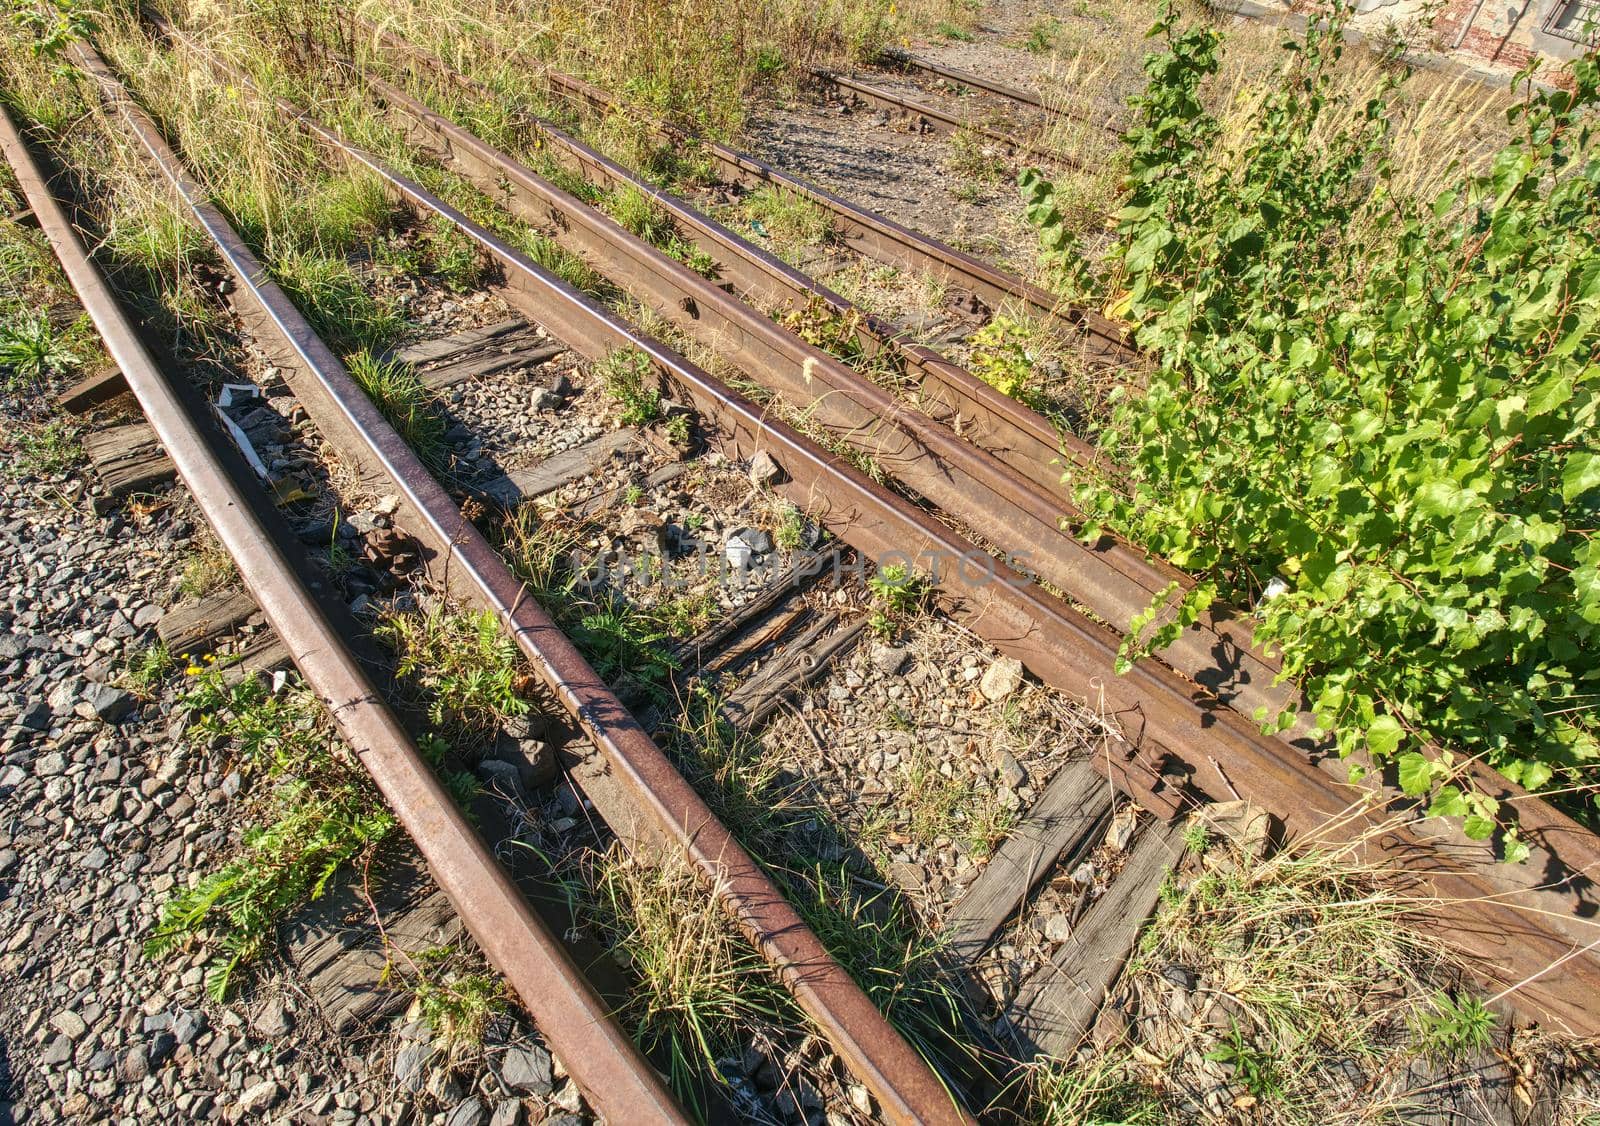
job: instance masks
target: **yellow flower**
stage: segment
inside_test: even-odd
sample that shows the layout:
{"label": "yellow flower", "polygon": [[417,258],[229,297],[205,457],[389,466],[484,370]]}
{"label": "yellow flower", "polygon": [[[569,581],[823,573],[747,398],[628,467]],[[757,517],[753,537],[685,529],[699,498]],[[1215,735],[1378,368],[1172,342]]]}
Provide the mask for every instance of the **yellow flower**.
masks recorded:
{"label": "yellow flower", "polygon": [[185,669],[185,675],[193,677],[200,674],[203,670],[199,667],[192,664]]}

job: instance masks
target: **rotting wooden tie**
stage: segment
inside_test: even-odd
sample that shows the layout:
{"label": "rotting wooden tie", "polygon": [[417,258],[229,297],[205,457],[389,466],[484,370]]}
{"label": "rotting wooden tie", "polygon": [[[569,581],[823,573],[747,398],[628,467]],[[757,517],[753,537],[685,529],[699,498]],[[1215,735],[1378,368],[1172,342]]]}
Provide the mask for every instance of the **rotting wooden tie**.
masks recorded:
{"label": "rotting wooden tie", "polygon": [[105,488],[105,493],[94,499],[94,509],[103,515],[127,497],[166,486],[175,479],[175,469],[151,427],[143,421],[112,427],[85,435],[83,440],[84,450]]}
{"label": "rotting wooden tie", "polygon": [[425,386],[436,391],[470,380],[483,379],[498,373],[524,367],[535,367],[564,353],[566,347],[551,342],[526,321],[514,318],[492,325],[467,330],[445,337],[422,342],[394,351],[391,358],[415,367]]}
{"label": "rotting wooden tie", "polygon": [[1052,870],[1065,853],[1071,860],[1092,845],[1096,833],[1110,816],[1113,799],[1111,788],[1090,757],[1082,757],[1061,767],[1013,831],[1008,835],[971,886],[945,917],[942,934],[946,947],[954,957],[969,961],[978,956],[1027,896],[1036,882]]}
{"label": "rotting wooden tie", "polygon": [[1065,1059],[1087,1032],[1116,981],[1141,929],[1154,908],[1165,876],[1182,856],[1183,822],[1158,821],[1145,829],[1136,840],[1126,863],[1105,893],[1091,905],[1070,939],[1059,948],[1048,963],[1023,982],[1006,1021],[1024,1047],[1043,1055]]}

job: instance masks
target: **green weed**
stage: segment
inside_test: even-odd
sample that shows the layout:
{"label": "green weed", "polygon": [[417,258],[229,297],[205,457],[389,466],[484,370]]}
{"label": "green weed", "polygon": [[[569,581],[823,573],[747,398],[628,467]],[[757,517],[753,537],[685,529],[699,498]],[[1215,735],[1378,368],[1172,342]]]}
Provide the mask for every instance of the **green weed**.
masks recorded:
{"label": "green weed", "polygon": [[245,830],[240,854],[165,901],[145,948],[147,956],[161,958],[197,941],[215,952],[207,973],[207,991],[219,1002],[226,997],[240,969],[261,955],[275,939],[277,922],[303,901],[319,897],[339,869],[375,848],[394,827],[394,820],[379,802],[364,771],[338,740],[318,698],[299,684],[275,695],[258,677],[244,677],[231,684],[218,664],[208,661],[185,669],[194,679],[183,700],[199,733],[232,738],[250,769],[265,776],[272,788],[262,803],[266,820]]}
{"label": "green weed", "polygon": [[1439,1058],[1464,1057],[1486,1050],[1491,1044],[1497,1017],[1477,995],[1465,992],[1455,997],[1441,991],[1433,996],[1430,1010],[1419,1011],[1414,1018],[1414,1027],[1424,1052]]}
{"label": "green weed", "polygon": [[392,359],[379,359],[370,352],[362,351],[350,357],[347,366],[351,376],[415,453],[428,465],[437,466],[443,462],[445,422],[438,399],[427,387],[411,365]]}
{"label": "green weed", "polygon": [[78,354],[68,349],[57,333],[48,315],[43,312],[31,316],[0,323],[0,375],[6,390],[15,393],[30,385],[40,390],[48,378],[60,375],[81,365],[82,361]]}
{"label": "green weed", "polygon": [[635,350],[618,350],[609,354],[595,365],[595,373],[599,375],[607,390],[622,406],[621,422],[629,426],[645,426],[661,418],[661,399],[652,362],[645,353]]}
{"label": "green weed", "polygon": [[428,719],[436,727],[491,738],[509,718],[527,714],[530,706],[520,691],[522,675],[517,647],[504,635],[495,616],[487,611],[452,613],[437,605],[425,611],[391,611],[382,616],[374,632],[398,654],[397,675],[420,689],[426,698]]}

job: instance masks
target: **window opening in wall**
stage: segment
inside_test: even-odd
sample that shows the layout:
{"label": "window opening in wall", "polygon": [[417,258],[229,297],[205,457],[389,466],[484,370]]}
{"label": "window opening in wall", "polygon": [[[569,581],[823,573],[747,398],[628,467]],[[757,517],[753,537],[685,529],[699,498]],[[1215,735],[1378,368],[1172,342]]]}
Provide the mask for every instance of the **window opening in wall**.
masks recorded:
{"label": "window opening in wall", "polygon": [[1600,0],[1553,0],[1543,23],[1542,30],[1549,34],[1581,44],[1592,45],[1600,44]]}

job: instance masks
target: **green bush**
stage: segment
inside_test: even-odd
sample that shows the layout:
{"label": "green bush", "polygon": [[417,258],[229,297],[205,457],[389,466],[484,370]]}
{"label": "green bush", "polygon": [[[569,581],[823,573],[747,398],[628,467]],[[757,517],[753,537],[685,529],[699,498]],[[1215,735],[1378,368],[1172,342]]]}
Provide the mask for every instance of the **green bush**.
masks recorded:
{"label": "green bush", "polygon": [[[1600,385],[1600,171],[1591,124],[1600,78],[1594,56],[1571,64],[1572,90],[1531,92],[1511,114],[1515,139],[1480,173],[1432,199],[1410,200],[1389,178],[1386,91],[1363,106],[1342,105],[1329,74],[1339,54],[1343,14],[1312,30],[1225,160],[1221,127],[1200,102],[1203,81],[1218,70],[1220,36],[1208,26],[1180,30],[1170,5],[1154,28],[1167,47],[1145,61],[1149,81],[1127,139],[1128,181],[1118,240],[1101,292],[1118,287],[1139,344],[1160,362],[1145,392],[1123,394],[1101,442],[1127,478],[1074,480],[1093,535],[1108,526],[1201,578],[1186,611],[1217,597],[1257,607],[1259,641],[1282,652],[1286,677],[1299,678],[1343,755],[1364,747],[1380,762],[1396,762],[1406,791],[1433,797],[1432,813],[1465,815],[1469,835],[1489,837],[1499,812],[1493,800],[1448,784],[1459,757],[1430,762],[1418,750],[1427,741],[1483,757],[1529,789],[1585,783],[1600,752],[1595,719],[1600,621],[1600,450],[1594,437]],[[1064,263],[1073,255],[1048,183],[1030,171],[1022,183],[1048,251]],[[1126,656],[1143,645],[1134,629]]]}

